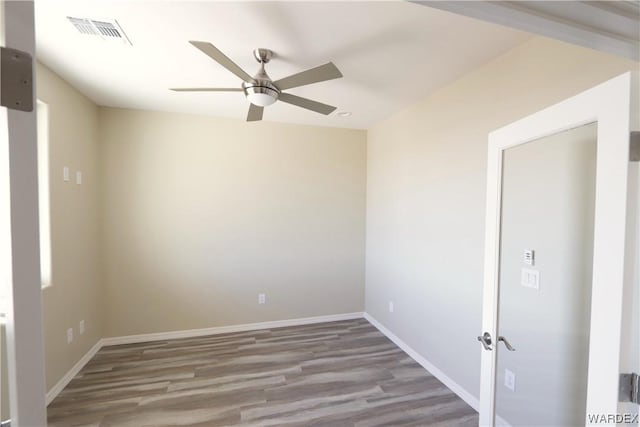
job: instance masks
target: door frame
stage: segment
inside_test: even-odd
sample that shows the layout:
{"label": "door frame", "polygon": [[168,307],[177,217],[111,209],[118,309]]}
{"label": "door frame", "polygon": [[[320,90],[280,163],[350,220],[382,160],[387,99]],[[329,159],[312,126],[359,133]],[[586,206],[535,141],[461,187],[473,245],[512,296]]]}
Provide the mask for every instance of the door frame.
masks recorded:
{"label": "door frame", "polygon": [[495,397],[497,360],[495,339],[498,327],[499,277],[502,181],[503,177],[503,153],[506,149],[593,122],[597,122],[596,194],[595,211],[593,265],[587,403],[587,414],[617,414],[624,267],[627,197],[627,183],[629,159],[630,106],[633,82],[637,81],[637,74],[625,73],[568,99],[494,131],[489,134],[487,177],[482,332],[489,332],[494,340],[493,350],[481,350],[480,425],[495,426]]}
{"label": "door frame", "polygon": [[[5,313],[10,414],[12,426],[46,426],[45,381],[39,237],[37,146],[37,125],[35,107],[31,113],[0,107],[0,235],[5,236],[1,241],[0,255],[1,285],[6,296],[5,307],[0,307]],[[16,49],[30,54],[33,59],[32,83],[35,88],[35,33],[33,0],[23,1],[0,1],[0,44],[5,47]]]}

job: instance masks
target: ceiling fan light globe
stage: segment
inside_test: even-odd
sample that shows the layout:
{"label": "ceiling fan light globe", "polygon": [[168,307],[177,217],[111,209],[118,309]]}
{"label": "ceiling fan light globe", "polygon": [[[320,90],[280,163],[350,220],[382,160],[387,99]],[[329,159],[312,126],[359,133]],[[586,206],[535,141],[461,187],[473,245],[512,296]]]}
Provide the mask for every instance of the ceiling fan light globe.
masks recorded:
{"label": "ceiling fan light globe", "polygon": [[248,101],[257,106],[264,107],[268,106],[276,102],[277,98],[271,94],[250,92],[246,94]]}

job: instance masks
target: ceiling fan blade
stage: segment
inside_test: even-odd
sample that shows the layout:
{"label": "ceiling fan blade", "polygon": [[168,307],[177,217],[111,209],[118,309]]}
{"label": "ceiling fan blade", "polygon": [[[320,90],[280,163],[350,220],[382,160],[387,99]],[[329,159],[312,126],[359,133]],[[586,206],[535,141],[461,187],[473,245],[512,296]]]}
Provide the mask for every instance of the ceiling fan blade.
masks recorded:
{"label": "ceiling fan blade", "polygon": [[284,90],[315,83],[338,78],[343,76],[337,67],[331,62],[325,64],[299,73],[286,77],[274,82],[274,83],[279,90]]}
{"label": "ceiling fan blade", "polygon": [[337,107],[325,104],[305,98],[290,94],[286,93],[280,93],[278,100],[294,105],[316,112],[322,114],[327,115],[334,111]]}
{"label": "ceiling fan blade", "polygon": [[191,44],[213,59],[221,65],[246,82],[254,83],[254,79],[212,44],[207,42],[197,41],[190,41]]}
{"label": "ceiling fan blade", "polygon": [[247,121],[249,122],[254,121],[258,121],[262,120],[263,115],[264,107],[257,106],[253,104],[250,104],[250,106],[247,117]]}
{"label": "ceiling fan blade", "polygon": [[241,88],[171,88],[168,90],[179,92],[241,92],[244,90]]}

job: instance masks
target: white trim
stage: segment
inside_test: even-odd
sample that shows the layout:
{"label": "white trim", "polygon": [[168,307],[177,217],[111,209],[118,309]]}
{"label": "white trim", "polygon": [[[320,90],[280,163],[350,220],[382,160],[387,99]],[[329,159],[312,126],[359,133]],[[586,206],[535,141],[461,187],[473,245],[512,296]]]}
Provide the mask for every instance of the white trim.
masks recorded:
{"label": "white trim", "polygon": [[424,368],[468,404],[475,410],[479,411],[479,400],[469,392],[421,355],[401,339],[384,326],[369,314],[365,312],[363,317],[369,322]]}
{"label": "white trim", "polygon": [[[5,298],[6,345],[7,379],[9,399],[9,411],[14,426],[37,426],[46,425],[44,344],[40,266],[38,202],[37,137],[36,113],[20,111],[0,107],[0,172],[0,233],[3,237],[0,246],[0,287]],[[34,2],[30,1],[0,1],[0,36],[3,46],[23,51],[35,59]],[[34,103],[36,90],[31,94]]]}
{"label": "white trim", "polygon": [[99,339],[94,346],[90,348],[86,354],[79,360],[74,365],[46,394],[46,405],[48,406],[82,369],[94,356],[103,346],[103,339]]}
{"label": "white trim", "polygon": [[177,331],[154,333],[105,338],[102,340],[104,346],[137,343],[173,339],[188,338],[211,335],[238,332],[294,326],[336,321],[357,319],[363,317],[363,312],[348,313],[302,318],[271,321],[247,324],[234,325],[196,329]]}

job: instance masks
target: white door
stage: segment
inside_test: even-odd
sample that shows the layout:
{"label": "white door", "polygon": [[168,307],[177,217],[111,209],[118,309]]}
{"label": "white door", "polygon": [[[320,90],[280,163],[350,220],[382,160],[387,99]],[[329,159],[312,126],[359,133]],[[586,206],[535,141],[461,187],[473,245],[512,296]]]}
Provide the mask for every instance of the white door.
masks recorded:
{"label": "white door", "polygon": [[637,83],[637,76],[627,73],[489,134],[483,317],[481,369],[480,425],[545,426],[602,424],[602,416],[617,415],[618,407],[623,292],[625,277],[625,249],[629,152],[632,86]]}
{"label": "white door", "polygon": [[[2,318],[6,334],[6,341],[1,343],[0,356],[6,369],[5,375],[1,378],[3,395],[0,402],[8,402],[8,408],[2,406],[2,422],[11,417],[11,426],[46,426],[45,389],[39,251],[38,193],[36,119],[35,110],[28,112],[0,106],[0,298]],[[32,1],[0,1],[0,46],[25,52],[34,57],[35,44],[34,25],[34,10]],[[9,67],[3,67],[0,71],[3,79],[9,77]],[[29,56],[20,55],[10,60],[22,61]],[[5,104],[8,91],[4,91],[2,98]],[[35,100],[32,96],[31,101],[35,107]]]}

